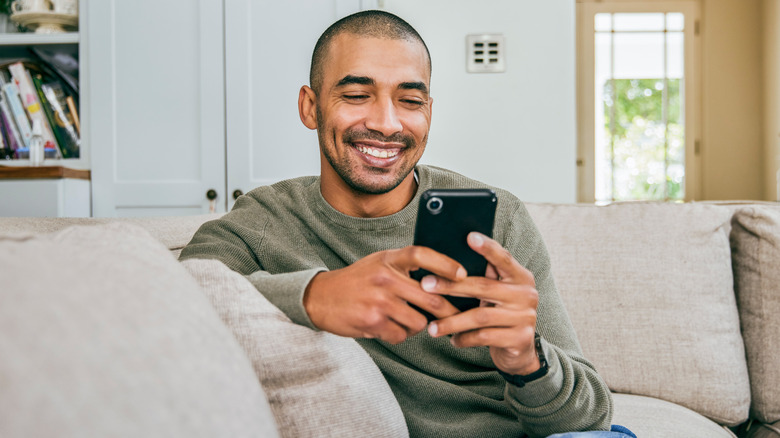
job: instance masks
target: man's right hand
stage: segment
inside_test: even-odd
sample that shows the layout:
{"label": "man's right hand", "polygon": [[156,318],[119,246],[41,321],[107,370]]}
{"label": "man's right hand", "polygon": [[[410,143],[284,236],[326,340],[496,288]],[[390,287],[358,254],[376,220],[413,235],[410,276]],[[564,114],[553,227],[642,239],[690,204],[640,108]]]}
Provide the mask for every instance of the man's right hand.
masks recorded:
{"label": "man's right hand", "polygon": [[417,246],[411,246],[405,248],[374,253],[344,268],[317,274],[308,285],[303,300],[304,307],[314,325],[320,329],[342,336],[356,338],[377,338],[393,344],[399,343],[425,329],[428,320],[423,315],[408,305],[413,304],[442,319],[460,312],[442,296],[423,291],[419,282],[410,278],[409,273],[418,269],[425,269],[441,277],[457,282],[466,278],[466,270],[456,261],[431,249]]}

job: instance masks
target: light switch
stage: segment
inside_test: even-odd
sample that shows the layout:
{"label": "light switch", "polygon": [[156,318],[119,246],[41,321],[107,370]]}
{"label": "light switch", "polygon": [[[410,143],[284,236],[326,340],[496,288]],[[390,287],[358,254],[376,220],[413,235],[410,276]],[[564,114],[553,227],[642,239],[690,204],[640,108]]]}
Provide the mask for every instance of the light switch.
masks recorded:
{"label": "light switch", "polygon": [[467,72],[472,73],[497,73],[504,72],[506,68],[505,59],[505,37],[501,34],[471,34],[466,37],[467,45]]}

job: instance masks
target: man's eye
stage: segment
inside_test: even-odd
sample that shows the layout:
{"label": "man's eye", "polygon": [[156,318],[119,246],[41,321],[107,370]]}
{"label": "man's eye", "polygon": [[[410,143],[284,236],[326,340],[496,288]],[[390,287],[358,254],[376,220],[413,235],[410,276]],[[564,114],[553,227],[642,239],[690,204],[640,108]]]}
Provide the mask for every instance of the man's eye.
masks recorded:
{"label": "man's eye", "polygon": [[366,95],[344,95],[343,97],[348,100],[354,100],[352,101],[358,100],[365,99],[369,97]]}
{"label": "man's eye", "polygon": [[400,101],[402,102],[413,106],[420,106],[424,105],[424,101],[412,99],[404,99]]}

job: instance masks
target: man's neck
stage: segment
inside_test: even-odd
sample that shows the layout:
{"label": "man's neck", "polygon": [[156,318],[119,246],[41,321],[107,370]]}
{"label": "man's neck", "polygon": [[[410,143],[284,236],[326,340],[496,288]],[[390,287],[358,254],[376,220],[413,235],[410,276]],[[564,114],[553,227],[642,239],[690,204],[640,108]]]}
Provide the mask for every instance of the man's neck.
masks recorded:
{"label": "man's neck", "polygon": [[414,170],[397,187],[387,193],[376,195],[357,192],[341,180],[332,183],[321,178],[321,191],[324,198],[333,208],[346,215],[355,217],[372,218],[388,216],[398,212],[407,206],[417,192],[418,184]]}

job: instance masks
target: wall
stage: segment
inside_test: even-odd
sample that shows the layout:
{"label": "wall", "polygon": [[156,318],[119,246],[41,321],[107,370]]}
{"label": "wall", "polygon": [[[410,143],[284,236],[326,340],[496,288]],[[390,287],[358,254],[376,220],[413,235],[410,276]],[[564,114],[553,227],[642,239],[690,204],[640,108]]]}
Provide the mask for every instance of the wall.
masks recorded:
{"label": "wall", "polygon": [[[525,201],[576,202],[575,33],[575,0],[492,0],[488,2],[472,0],[379,0],[379,6],[406,19],[420,32],[432,52],[433,72],[432,78],[433,118],[429,144],[422,162],[450,168],[482,181],[508,189]],[[507,41],[506,73],[466,73],[466,35],[472,33],[503,33]]]}
{"label": "wall", "polygon": [[761,0],[703,0],[702,5],[702,135],[701,157],[702,169],[702,199],[712,200],[725,199],[764,199],[763,164],[765,158],[763,150],[763,89],[761,19]]}
{"label": "wall", "polygon": [[780,190],[777,172],[780,165],[780,96],[780,2],[776,0],[763,0],[763,8],[762,13],[763,17],[764,93],[764,197],[768,200],[780,200]]}

